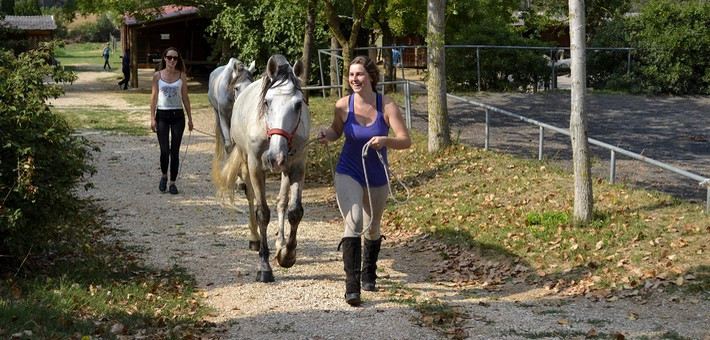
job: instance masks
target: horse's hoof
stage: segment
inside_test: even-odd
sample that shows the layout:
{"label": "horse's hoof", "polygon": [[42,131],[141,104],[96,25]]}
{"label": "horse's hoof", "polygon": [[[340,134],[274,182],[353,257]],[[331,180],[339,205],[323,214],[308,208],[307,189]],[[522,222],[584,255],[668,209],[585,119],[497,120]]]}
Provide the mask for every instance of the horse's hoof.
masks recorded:
{"label": "horse's hoof", "polygon": [[267,283],[276,281],[275,280],[272,271],[259,271],[261,270],[257,271],[256,280],[258,282],[262,282]]}
{"label": "horse's hoof", "polygon": [[237,188],[237,189],[246,193],[246,190],[247,188],[245,183],[238,183]]}
{"label": "horse's hoof", "polygon": [[283,268],[289,268],[293,266],[295,264],[296,260],[296,251],[294,248],[293,250],[289,252],[286,248],[280,248],[277,252],[276,257],[277,263]]}
{"label": "horse's hoof", "polygon": [[256,241],[249,241],[249,249],[255,251],[259,251],[260,249],[260,241],[258,240]]}

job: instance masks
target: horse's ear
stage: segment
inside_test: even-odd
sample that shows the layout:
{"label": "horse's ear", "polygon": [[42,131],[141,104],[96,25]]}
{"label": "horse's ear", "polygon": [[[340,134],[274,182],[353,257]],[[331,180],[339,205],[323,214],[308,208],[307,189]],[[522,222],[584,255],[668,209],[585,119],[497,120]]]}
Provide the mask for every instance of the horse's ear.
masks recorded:
{"label": "horse's ear", "polygon": [[267,63],[267,68],[266,73],[269,78],[273,80],[276,75],[277,75],[278,69],[278,63],[274,57],[273,55],[272,57],[270,57]]}
{"label": "horse's ear", "polygon": [[254,74],[254,72],[256,72],[255,64],[255,60],[253,61],[252,61],[247,70],[248,70],[250,74]]}
{"label": "horse's ear", "polygon": [[303,63],[299,58],[294,64],[293,69],[294,75],[300,79],[302,79],[305,72],[305,67]]}

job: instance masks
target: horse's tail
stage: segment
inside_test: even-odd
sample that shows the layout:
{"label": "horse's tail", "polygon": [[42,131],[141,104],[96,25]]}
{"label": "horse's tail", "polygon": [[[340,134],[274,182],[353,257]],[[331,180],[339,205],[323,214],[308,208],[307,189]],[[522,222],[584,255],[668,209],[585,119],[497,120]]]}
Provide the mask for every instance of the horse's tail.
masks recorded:
{"label": "horse's tail", "polygon": [[241,154],[238,148],[235,147],[229,155],[224,166],[220,167],[220,161],[216,161],[217,157],[213,157],[213,168],[212,173],[213,181],[217,190],[218,196],[222,197],[226,194],[233,198],[233,191],[237,178],[241,171],[242,164],[241,163]]}

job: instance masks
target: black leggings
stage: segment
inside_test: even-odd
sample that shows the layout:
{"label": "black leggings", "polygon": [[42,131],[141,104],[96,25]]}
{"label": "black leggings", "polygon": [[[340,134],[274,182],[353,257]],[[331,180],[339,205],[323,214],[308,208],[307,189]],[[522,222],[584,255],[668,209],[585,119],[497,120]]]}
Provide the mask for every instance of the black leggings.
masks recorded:
{"label": "black leggings", "polygon": [[[157,135],[160,147],[160,163],[162,174],[167,175],[168,169],[168,164],[170,167],[170,181],[176,181],[179,165],[179,155],[181,142],[185,126],[185,119],[183,109],[165,110],[158,109],[156,112],[157,130]],[[172,142],[169,137],[172,133]]]}

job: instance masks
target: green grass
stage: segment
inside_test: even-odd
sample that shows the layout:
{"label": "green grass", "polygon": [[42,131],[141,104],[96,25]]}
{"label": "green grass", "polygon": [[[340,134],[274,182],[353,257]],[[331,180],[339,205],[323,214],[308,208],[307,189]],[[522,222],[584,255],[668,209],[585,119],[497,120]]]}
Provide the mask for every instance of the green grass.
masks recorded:
{"label": "green grass", "polygon": [[124,249],[120,244],[101,241],[110,231],[91,218],[101,212],[91,211],[82,223],[75,222],[74,228],[85,228],[86,239],[56,240],[64,246],[53,250],[40,260],[36,259],[12,272],[20,274],[3,276],[0,287],[0,337],[9,337],[13,334],[30,330],[35,338],[66,338],[80,336],[111,338],[116,336],[110,332],[114,327],[124,326],[123,335],[142,335],[152,337],[182,338],[191,334],[209,332],[208,324],[202,323],[201,318],[211,311],[204,304],[192,278],[181,269],[157,270],[147,267],[138,260],[139,253],[134,250]]}
{"label": "green grass", "polygon": [[149,127],[139,122],[139,116],[148,113],[139,111],[119,110],[98,108],[92,109],[77,108],[75,109],[53,109],[54,112],[62,116],[74,129],[84,129],[97,130],[120,134],[137,135],[147,135],[150,131]]}
{"label": "green grass", "polygon": [[[73,67],[91,65],[103,66],[104,62],[102,52],[105,44],[99,43],[83,43],[79,44],[68,44],[63,48],[56,51],[55,57],[60,61],[63,66]],[[112,51],[110,58],[110,63],[113,69],[120,68],[120,52]]]}

